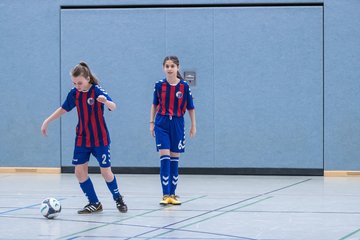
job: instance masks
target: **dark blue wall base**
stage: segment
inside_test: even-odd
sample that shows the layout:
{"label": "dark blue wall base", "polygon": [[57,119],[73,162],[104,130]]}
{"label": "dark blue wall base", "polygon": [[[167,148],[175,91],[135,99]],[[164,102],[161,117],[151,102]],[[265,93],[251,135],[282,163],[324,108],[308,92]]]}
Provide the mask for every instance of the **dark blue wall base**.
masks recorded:
{"label": "dark blue wall base", "polygon": [[[324,169],[309,169],[287,168],[180,168],[179,170],[180,174],[213,175],[272,175],[295,176],[324,176]],[[112,167],[113,173],[118,174],[159,174],[159,168],[155,167]],[[62,166],[61,169],[61,173],[74,173],[74,166]],[[89,166],[89,173],[100,173],[99,167]]]}

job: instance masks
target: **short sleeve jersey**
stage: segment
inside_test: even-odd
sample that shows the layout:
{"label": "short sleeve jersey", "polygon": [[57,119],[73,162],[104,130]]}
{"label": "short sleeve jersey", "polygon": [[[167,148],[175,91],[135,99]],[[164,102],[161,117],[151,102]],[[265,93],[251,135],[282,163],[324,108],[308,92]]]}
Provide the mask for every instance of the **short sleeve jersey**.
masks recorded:
{"label": "short sleeve jersey", "polygon": [[190,110],[195,108],[194,106],[193,99],[190,87],[189,87],[188,83],[181,79],[177,85],[170,85],[166,79],[164,79],[155,83],[154,90],[153,100],[153,104],[157,106],[157,113],[163,115],[182,117],[185,114],[186,110]]}
{"label": "short sleeve jersey", "polygon": [[93,84],[90,89],[86,92],[80,92],[75,88],[71,89],[62,105],[63,109],[69,112],[75,107],[76,107],[78,115],[78,123],[76,129],[76,134],[75,145],[81,147],[91,147],[106,146],[110,144],[110,138],[108,130],[106,124],[104,116],[104,104],[99,102],[96,100],[98,96],[103,95],[110,101],[112,100],[108,93],[98,85]]}

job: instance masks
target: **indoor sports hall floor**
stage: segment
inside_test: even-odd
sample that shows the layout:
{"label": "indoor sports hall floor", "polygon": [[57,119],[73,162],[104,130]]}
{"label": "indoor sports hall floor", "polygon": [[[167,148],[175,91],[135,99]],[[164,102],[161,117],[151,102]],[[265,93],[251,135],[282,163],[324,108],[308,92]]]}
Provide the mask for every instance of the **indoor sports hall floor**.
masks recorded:
{"label": "indoor sports hall floor", "polygon": [[[101,175],[96,174],[90,175],[105,210],[101,213],[90,215],[77,215],[76,210],[87,204],[73,174],[33,174],[17,173],[15,174],[0,174],[0,239],[138,239],[181,239],[198,240],[202,239],[285,240],[341,240],[360,239],[360,177],[256,176],[223,176],[201,175],[181,175],[177,192],[181,197],[183,204],[179,206],[160,207],[158,203],[161,197],[159,175],[117,175],[118,182],[129,208],[128,213],[122,214],[117,211]],[[61,201],[62,211],[58,218],[54,220],[45,219],[38,210],[42,199],[51,196]]]}

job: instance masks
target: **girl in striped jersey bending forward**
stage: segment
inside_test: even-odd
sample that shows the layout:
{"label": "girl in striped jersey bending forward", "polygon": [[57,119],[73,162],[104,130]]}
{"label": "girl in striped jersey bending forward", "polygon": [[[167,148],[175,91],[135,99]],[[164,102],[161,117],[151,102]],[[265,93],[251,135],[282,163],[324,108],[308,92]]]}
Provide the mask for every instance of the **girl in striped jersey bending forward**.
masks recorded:
{"label": "girl in striped jersey bending forward", "polygon": [[155,137],[157,150],[160,154],[160,179],[163,193],[163,197],[159,204],[166,205],[170,204],[177,205],[182,204],[175,193],[178,181],[178,163],[180,155],[185,149],[185,134],[184,115],[187,109],[191,120],[190,137],[194,137],[196,133],[196,125],[195,110],[191,93],[189,86],[183,79],[179,71],[179,59],[175,56],[166,56],[163,62],[163,69],[166,75],[165,79],[156,82],[154,89],[153,102],[150,113],[150,131],[153,137]]}
{"label": "girl in striped jersey bending forward", "polygon": [[48,124],[76,107],[79,120],[76,129],[76,134],[75,145],[72,163],[75,167],[75,174],[82,190],[88,199],[89,203],[82,209],[77,212],[80,214],[88,214],[103,211],[102,205],[97,196],[92,182],[88,175],[88,162],[91,154],[98,160],[102,176],[103,176],[116,204],[117,209],[123,213],[127,212],[127,205],[124,203],[123,198],[119,192],[116,179],[111,169],[110,152],[110,139],[109,134],[104,117],[104,105],[111,111],[116,110],[116,105],[112,100],[105,90],[98,85],[98,79],[92,74],[88,65],[84,62],[80,62],[71,70],[71,79],[74,86],[70,91],[61,107],[60,107],[44,121],[41,127],[41,132],[45,137],[47,134]]}

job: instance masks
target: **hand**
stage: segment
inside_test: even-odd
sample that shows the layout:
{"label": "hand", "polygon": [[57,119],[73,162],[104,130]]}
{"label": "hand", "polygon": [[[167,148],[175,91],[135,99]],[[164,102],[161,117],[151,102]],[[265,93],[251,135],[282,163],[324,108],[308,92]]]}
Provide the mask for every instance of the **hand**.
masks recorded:
{"label": "hand", "polygon": [[47,132],[48,124],[46,121],[44,121],[41,127],[41,132],[43,136],[47,136]]}
{"label": "hand", "polygon": [[104,95],[100,95],[100,97],[99,95],[97,99],[96,99],[98,102],[105,103],[107,100],[105,96]]}
{"label": "hand", "polygon": [[191,138],[195,137],[196,133],[196,127],[195,126],[191,126],[190,133],[190,138]]}
{"label": "hand", "polygon": [[155,128],[155,123],[154,122],[150,122],[150,133],[152,137],[155,137],[154,126]]}

